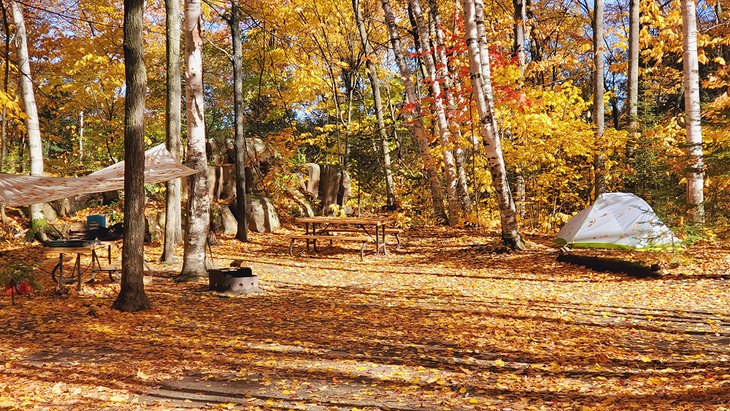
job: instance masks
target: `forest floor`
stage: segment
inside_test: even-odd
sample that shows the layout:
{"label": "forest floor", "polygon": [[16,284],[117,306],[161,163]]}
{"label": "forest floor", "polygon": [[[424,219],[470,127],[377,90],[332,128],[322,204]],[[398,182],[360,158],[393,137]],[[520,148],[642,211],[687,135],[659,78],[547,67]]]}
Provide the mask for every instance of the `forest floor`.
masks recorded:
{"label": "forest floor", "polygon": [[[470,230],[437,229],[405,232],[405,247],[386,256],[367,255],[362,263],[355,243],[323,249],[319,254],[290,257],[285,234],[254,234],[248,245],[224,238],[213,250],[216,266],[226,266],[234,259],[243,259],[260,278],[261,294],[233,297],[207,291],[207,281],[179,284],[172,280],[181,267],[158,265],[160,244],[147,246],[146,257],[155,279],[146,289],[154,308],[142,313],[120,313],[110,308],[120,286],[102,276],[79,293],[70,285],[68,295],[56,296],[48,274],[55,260],[44,260],[41,278],[46,288],[11,305],[9,297],[0,297],[0,409],[292,409],[319,410],[481,410],[730,409],[730,248],[704,244],[671,254],[601,253],[617,257],[642,260],[661,259],[669,268],[662,278],[635,278],[624,274],[596,272],[556,261],[557,251],[547,236],[528,236],[529,251],[518,253],[497,253],[495,232],[485,236]],[[0,260],[39,258],[42,247],[7,243]]]}

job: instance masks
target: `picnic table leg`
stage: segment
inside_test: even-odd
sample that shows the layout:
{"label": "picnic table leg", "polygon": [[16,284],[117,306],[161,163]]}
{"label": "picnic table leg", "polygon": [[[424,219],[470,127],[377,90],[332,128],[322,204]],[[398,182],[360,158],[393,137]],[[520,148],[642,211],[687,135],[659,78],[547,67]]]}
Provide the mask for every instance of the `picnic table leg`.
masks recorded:
{"label": "picnic table leg", "polygon": [[59,269],[58,284],[59,293],[63,290],[63,253],[59,253],[59,261],[58,265]]}
{"label": "picnic table leg", "polygon": [[81,263],[80,259],[81,257],[81,253],[77,253],[77,256],[75,264],[75,269],[77,277],[77,291],[81,291]]}
{"label": "picnic table leg", "polygon": [[380,234],[379,232],[380,228],[379,224],[376,224],[375,230],[376,250],[376,254],[377,256],[380,252]]}
{"label": "picnic table leg", "polygon": [[[308,223],[305,223],[305,234],[308,235],[310,234],[310,223],[306,222]],[[308,254],[310,250],[310,241],[307,237],[307,239],[305,239],[307,252]]]}
{"label": "picnic table leg", "polygon": [[97,254],[95,249],[92,248],[92,253],[91,258],[92,256],[91,267],[91,278],[89,281],[95,280],[95,276],[97,271],[100,271],[102,266],[101,265],[98,254]]}
{"label": "picnic table leg", "polygon": [[[312,240],[313,245],[313,249],[316,254],[318,252],[317,245],[317,240],[315,239]],[[313,227],[312,231],[315,236],[317,233],[316,227],[316,223],[312,223],[312,227]]]}

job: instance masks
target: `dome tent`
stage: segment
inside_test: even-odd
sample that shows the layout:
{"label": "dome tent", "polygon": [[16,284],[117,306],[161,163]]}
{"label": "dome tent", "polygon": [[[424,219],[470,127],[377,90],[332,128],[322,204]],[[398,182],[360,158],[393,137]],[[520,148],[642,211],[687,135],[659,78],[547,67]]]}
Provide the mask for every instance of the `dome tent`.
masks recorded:
{"label": "dome tent", "polygon": [[656,215],[651,207],[642,199],[634,194],[626,193],[606,193],[599,196],[593,205],[586,208],[576,215],[560,230],[555,241],[560,244],[578,248],[594,248],[635,249],[640,250],[670,248],[680,246],[681,242]]}

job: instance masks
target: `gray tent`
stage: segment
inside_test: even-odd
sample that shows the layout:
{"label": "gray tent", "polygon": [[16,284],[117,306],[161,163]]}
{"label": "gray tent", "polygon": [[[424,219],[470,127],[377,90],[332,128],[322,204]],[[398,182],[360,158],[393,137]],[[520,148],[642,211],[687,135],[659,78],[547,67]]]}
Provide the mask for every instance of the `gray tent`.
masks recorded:
{"label": "gray tent", "polygon": [[574,247],[581,248],[647,249],[656,249],[677,247],[681,246],[681,242],[656,215],[651,207],[642,199],[634,194],[626,193],[604,193],[594,203],[573,217],[559,232],[556,239],[557,243]]}

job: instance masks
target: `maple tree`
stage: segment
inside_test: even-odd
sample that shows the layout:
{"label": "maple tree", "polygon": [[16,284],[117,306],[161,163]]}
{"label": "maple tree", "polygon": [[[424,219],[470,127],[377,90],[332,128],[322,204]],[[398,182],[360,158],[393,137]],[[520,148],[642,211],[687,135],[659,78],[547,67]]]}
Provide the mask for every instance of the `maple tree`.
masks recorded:
{"label": "maple tree", "polygon": [[113,307],[121,311],[134,312],[148,309],[150,304],[144,290],[143,276],[144,264],[144,234],[145,230],[144,215],[145,198],[144,191],[144,174],[145,170],[144,139],[145,122],[144,115],[146,83],[146,70],[144,61],[143,30],[143,20],[144,0],[124,0],[124,48],[126,85],[125,104],[125,145],[124,191],[125,195],[121,289]]}

